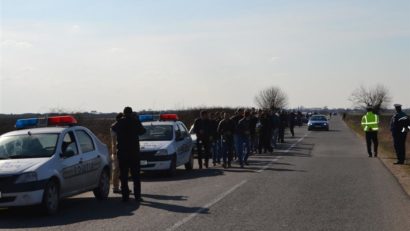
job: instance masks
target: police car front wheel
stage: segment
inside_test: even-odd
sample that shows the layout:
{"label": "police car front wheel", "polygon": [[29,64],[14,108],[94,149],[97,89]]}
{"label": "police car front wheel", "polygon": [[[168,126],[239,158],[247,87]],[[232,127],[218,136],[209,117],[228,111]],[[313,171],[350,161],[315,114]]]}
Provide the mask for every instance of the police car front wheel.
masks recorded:
{"label": "police car front wheel", "polygon": [[185,169],[188,170],[192,170],[193,168],[194,160],[192,152],[189,159],[189,160],[185,165]]}
{"label": "police car front wheel", "polygon": [[97,200],[105,200],[108,198],[110,186],[109,175],[107,170],[105,169],[101,172],[100,178],[98,183],[98,187],[93,190],[93,192]]}
{"label": "police car front wheel", "polygon": [[177,164],[176,163],[176,155],[174,155],[171,160],[170,165],[170,167],[168,171],[167,172],[168,175],[170,176],[174,176],[176,173]]}
{"label": "police car front wheel", "polygon": [[59,193],[59,186],[55,179],[54,181],[52,178],[47,184],[44,190],[42,205],[44,212],[49,215],[52,215],[58,212],[60,196]]}

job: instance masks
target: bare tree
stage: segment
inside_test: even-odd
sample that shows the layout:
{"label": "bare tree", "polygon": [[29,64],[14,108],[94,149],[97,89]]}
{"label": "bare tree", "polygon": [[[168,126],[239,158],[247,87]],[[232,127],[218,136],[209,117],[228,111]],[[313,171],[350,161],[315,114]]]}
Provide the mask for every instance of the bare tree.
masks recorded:
{"label": "bare tree", "polygon": [[359,108],[364,109],[367,107],[373,107],[374,111],[377,113],[386,108],[386,105],[391,102],[391,98],[389,92],[389,90],[384,86],[380,84],[379,84],[374,87],[371,87],[367,88],[363,86],[361,86],[352,92],[351,97],[350,95],[349,99],[353,104],[354,106]]}
{"label": "bare tree", "polygon": [[257,105],[261,108],[270,109],[281,109],[287,106],[288,100],[287,94],[278,87],[274,86],[270,87],[260,91],[255,97],[255,101]]}

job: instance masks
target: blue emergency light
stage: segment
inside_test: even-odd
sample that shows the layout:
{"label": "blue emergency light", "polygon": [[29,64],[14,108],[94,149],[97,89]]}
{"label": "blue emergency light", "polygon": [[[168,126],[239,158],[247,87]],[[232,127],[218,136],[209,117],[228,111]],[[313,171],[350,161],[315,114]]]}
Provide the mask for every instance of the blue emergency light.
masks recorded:
{"label": "blue emergency light", "polygon": [[154,115],[139,115],[139,118],[140,122],[154,121]]}
{"label": "blue emergency light", "polygon": [[38,118],[31,118],[27,119],[18,119],[16,122],[15,127],[18,129],[20,129],[28,127],[37,126],[38,124]]}

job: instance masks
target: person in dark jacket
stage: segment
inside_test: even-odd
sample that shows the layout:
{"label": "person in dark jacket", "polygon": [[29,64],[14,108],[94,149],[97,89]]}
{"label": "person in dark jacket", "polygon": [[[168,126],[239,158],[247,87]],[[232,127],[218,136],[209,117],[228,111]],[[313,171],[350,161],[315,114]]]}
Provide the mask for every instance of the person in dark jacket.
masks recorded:
{"label": "person in dark jacket", "polygon": [[139,135],[145,134],[145,130],[138,118],[133,112],[131,107],[125,107],[123,111],[124,116],[111,126],[112,131],[115,132],[117,140],[117,155],[120,171],[121,191],[122,195],[122,199],[124,202],[129,200],[128,175],[130,171],[134,186],[134,194],[135,198],[138,202],[142,201],[141,194],[140,166],[140,162],[139,151],[140,153]]}
{"label": "person in dark jacket", "polygon": [[288,118],[289,127],[292,137],[294,137],[295,136],[294,129],[296,121],[296,116],[295,112],[291,111],[293,112],[289,113]]}
{"label": "person in dark jacket", "polygon": [[210,143],[212,150],[213,167],[214,165],[215,167],[217,163],[220,164],[221,160],[219,144],[220,138],[219,140],[219,135],[217,131],[217,130],[219,123],[218,113],[211,113],[210,116]]}
{"label": "person in dark jacket", "polygon": [[242,145],[239,144],[239,135],[236,128],[239,122],[243,117],[243,112],[245,111],[241,108],[239,108],[235,113],[235,115],[231,117],[231,119],[233,122],[235,126],[234,137],[234,142],[235,152],[234,154],[237,159],[238,156],[238,150],[240,146],[242,147]]}
{"label": "person in dark jacket", "polygon": [[229,118],[229,113],[226,112],[224,115],[224,119],[219,123],[217,131],[221,138],[221,150],[223,161],[223,166],[224,168],[231,167],[231,162],[233,158],[233,147],[234,141],[233,137],[235,129],[235,125],[233,121]]}
{"label": "person in dark jacket", "polygon": [[199,168],[202,169],[203,163],[203,158],[205,161],[205,167],[207,168],[209,167],[210,149],[211,126],[211,123],[209,119],[208,112],[206,111],[201,111],[200,113],[200,117],[195,120],[193,130],[197,137],[197,141],[198,159]]}
{"label": "person in dark jacket", "polygon": [[255,152],[256,154],[256,150],[258,149],[258,139],[256,131],[256,127],[258,122],[258,115],[255,108],[252,108],[251,112],[250,125],[250,144],[251,148],[250,152],[251,154]]}
{"label": "person in dark jacket", "polygon": [[[239,121],[237,126],[236,129],[236,134],[238,135],[237,146],[237,152],[239,163],[242,169],[244,166],[244,164],[248,165],[248,164],[247,160],[250,154],[250,119],[251,119],[250,115],[250,111],[246,110],[244,113],[244,117]],[[244,149],[246,149],[246,153],[244,153]]]}
{"label": "person in dark jacket", "polygon": [[410,121],[409,117],[402,111],[402,105],[398,104],[395,104],[396,114],[392,117],[390,127],[394,143],[394,147],[396,152],[397,158],[397,162],[393,164],[397,164],[401,165],[405,163],[406,158],[405,154],[406,154],[405,148],[407,133],[409,131]]}
{"label": "person in dark jacket", "polygon": [[260,123],[259,143],[259,145],[258,149],[259,153],[262,153],[262,148],[265,153],[268,151],[268,152],[272,152],[273,150],[271,145],[272,133],[272,121],[267,112],[268,111],[263,111],[260,115],[259,121]]}
{"label": "person in dark jacket", "polygon": [[303,124],[303,120],[302,122],[303,115],[301,111],[298,111],[296,116],[297,118],[297,124],[300,128]]}
{"label": "person in dark jacket", "polygon": [[284,140],[285,128],[286,128],[288,123],[287,114],[285,110],[282,110],[279,116],[280,124],[279,129],[278,140],[280,143],[284,143],[285,142]]}
{"label": "person in dark jacket", "polygon": [[271,111],[272,127],[273,132],[272,135],[272,144],[273,148],[276,148],[277,146],[278,137],[279,133],[280,123],[280,119],[278,113],[274,110]]}

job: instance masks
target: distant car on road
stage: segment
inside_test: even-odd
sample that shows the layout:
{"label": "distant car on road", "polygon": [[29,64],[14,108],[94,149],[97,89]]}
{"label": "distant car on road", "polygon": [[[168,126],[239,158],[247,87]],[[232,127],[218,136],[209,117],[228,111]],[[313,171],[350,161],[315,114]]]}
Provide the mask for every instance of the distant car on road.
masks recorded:
{"label": "distant car on road", "polygon": [[140,136],[140,162],[142,171],[154,171],[163,170],[168,171],[169,176],[175,173],[177,167],[184,164],[187,171],[193,169],[193,156],[192,152],[193,144],[192,139],[184,123],[178,120],[178,116],[175,114],[162,114],[158,116],[148,115],[140,115],[139,117],[142,124],[146,130],[146,133]]}
{"label": "distant car on road", "polygon": [[91,131],[84,127],[75,125],[77,121],[72,116],[56,116],[45,118],[34,118],[17,120],[16,128],[21,129],[0,135],[0,207],[8,207],[25,206],[41,204],[44,211],[48,214],[53,214],[58,211],[60,199],[93,190],[95,197],[99,200],[107,199],[109,192],[110,161],[108,149]]}
{"label": "distant car on road", "polygon": [[325,115],[321,115],[317,114],[319,115],[313,115],[309,118],[308,125],[308,130],[324,130],[329,131],[329,122],[326,116]]}

